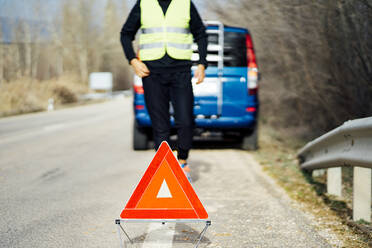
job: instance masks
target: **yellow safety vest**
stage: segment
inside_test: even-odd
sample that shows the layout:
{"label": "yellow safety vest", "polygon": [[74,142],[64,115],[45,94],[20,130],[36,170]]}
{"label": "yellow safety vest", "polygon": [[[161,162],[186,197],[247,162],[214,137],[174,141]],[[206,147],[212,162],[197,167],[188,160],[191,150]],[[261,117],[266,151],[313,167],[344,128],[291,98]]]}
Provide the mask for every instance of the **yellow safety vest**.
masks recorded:
{"label": "yellow safety vest", "polygon": [[190,10],[191,0],[172,0],[165,15],[157,0],[141,0],[140,6],[141,8],[140,49],[139,56],[141,60],[146,61],[156,60],[162,58],[166,53],[171,57],[175,59],[187,60],[191,60],[193,37],[190,31],[189,25],[190,19]]}

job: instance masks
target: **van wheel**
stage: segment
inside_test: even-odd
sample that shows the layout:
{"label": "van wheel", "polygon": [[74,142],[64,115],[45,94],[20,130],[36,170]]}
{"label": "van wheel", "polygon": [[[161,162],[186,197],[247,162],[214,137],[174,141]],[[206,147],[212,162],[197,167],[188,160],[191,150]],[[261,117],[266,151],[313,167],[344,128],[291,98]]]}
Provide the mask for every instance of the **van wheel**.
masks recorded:
{"label": "van wheel", "polygon": [[258,148],[258,125],[255,125],[255,126],[251,133],[247,134],[243,137],[241,145],[241,149],[246,150],[257,150]]}
{"label": "van wheel", "polygon": [[139,127],[136,121],[134,121],[133,130],[133,149],[136,150],[144,150],[148,149],[148,137],[146,133]]}

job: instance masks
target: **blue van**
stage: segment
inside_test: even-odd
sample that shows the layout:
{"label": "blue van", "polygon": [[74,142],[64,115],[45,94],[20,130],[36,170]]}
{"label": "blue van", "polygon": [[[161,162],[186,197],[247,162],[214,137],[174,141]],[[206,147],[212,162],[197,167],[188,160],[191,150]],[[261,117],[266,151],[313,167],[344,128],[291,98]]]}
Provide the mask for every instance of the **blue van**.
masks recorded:
{"label": "blue van", "polygon": [[[247,29],[243,28],[226,26],[218,21],[207,21],[206,24],[208,36],[208,53],[207,58],[208,64],[205,81],[201,84],[197,85],[193,81],[193,87],[195,99],[194,104],[195,126],[196,134],[211,133],[218,133],[224,136],[234,136],[240,140],[242,149],[247,150],[252,150],[257,149],[257,122],[259,106],[258,91],[258,68],[251,35]],[[133,146],[134,150],[143,150],[148,148],[149,141],[152,139],[151,121],[146,108],[141,78],[135,76],[134,81],[134,111]],[[196,62],[200,59],[197,50],[197,45],[194,44],[193,48],[194,52],[192,60]],[[174,126],[174,119],[171,117],[172,126]],[[192,71],[196,70],[193,66]],[[172,115],[172,107],[170,111]],[[174,129],[172,132],[176,133]]]}

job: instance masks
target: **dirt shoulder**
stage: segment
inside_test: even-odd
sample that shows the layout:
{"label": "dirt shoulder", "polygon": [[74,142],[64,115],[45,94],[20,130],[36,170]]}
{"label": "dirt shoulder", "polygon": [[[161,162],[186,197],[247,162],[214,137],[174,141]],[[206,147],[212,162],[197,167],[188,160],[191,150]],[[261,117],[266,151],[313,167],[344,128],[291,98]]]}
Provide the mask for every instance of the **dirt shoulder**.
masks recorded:
{"label": "dirt shoulder", "polygon": [[301,172],[299,168],[296,156],[298,149],[303,146],[305,142],[293,139],[280,130],[274,129],[265,125],[261,125],[260,130],[260,149],[253,153],[254,157],[262,165],[264,169],[288,194],[293,199],[298,202],[300,207],[305,211],[312,214],[319,224],[319,230],[332,230],[343,242],[345,247],[371,247],[372,233],[367,231],[372,227],[369,223],[355,223],[351,221],[351,211],[348,198],[336,198],[326,194],[326,185],[323,177],[317,178],[312,178],[311,176]]}

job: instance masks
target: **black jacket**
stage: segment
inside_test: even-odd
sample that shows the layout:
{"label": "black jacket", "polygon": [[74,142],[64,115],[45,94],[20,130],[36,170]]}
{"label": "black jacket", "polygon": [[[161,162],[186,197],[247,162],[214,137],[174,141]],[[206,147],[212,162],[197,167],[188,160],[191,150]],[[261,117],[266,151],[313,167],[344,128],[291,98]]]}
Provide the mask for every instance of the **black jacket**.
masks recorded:
{"label": "black jacket", "polygon": [[[121,31],[121,42],[126,56],[129,62],[136,57],[133,47],[132,42],[135,38],[135,36],[141,25],[141,19],[140,0],[138,0],[132,9]],[[206,29],[193,3],[191,1],[190,16],[190,30],[193,35],[195,41],[198,45],[198,50],[200,57],[199,64],[203,64],[207,68],[207,63],[206,59],[208,42],[207,39]],[[192,62],[188,60],[179,60],[171,58],[167,53],[164,57],[158,60],[150,61],[143,61],[148,67],[151,72],[159,73],[166,72],[171,72],[190,71]],[[170,4],[171,0],[158,0],[159,3],[164,13],[165,14]]]}

